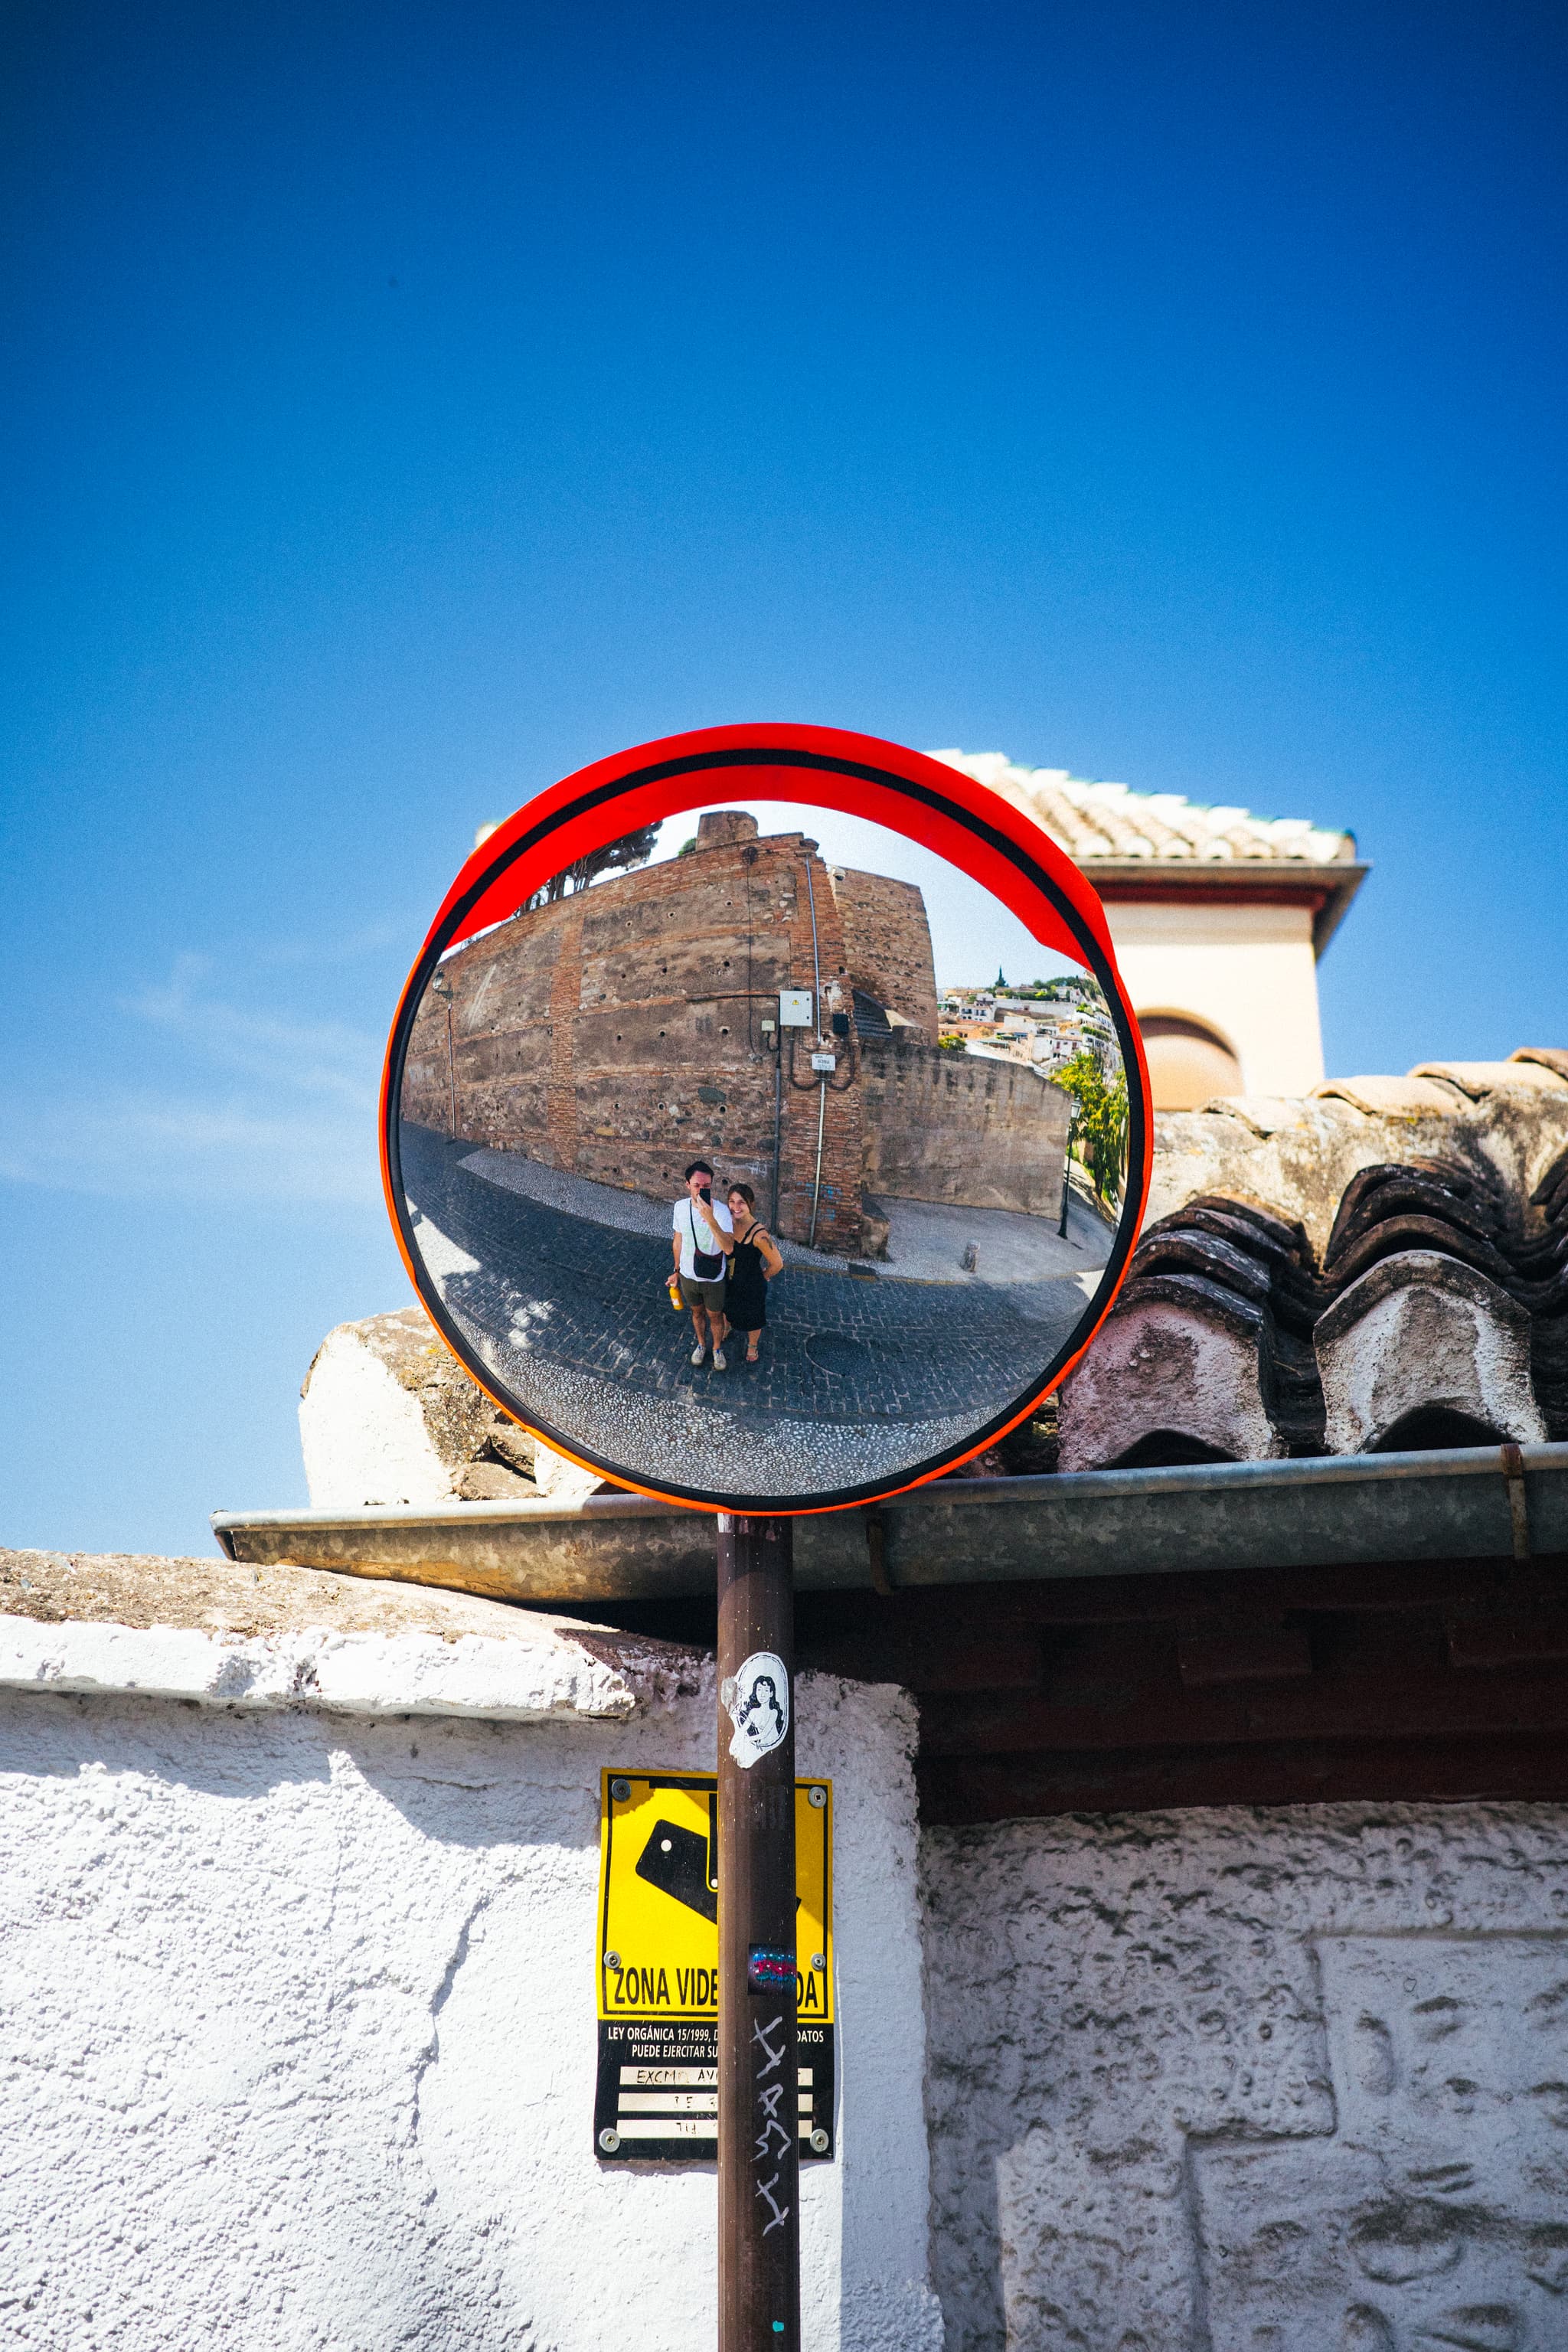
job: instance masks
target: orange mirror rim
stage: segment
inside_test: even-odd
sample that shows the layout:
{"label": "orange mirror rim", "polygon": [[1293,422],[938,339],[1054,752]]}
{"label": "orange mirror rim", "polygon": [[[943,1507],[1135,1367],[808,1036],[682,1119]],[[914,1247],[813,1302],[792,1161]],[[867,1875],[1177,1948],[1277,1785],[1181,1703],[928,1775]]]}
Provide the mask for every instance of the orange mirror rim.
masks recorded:
{"label": "orange mirror rim", "polygon": [[[752,1515],[800,1516],[879,1501],[946,1475],[1029,1417],[1079,1361],[1113,1304],[1137,1238],[1147,1197],[1152,1159],[1152,1104],[1142,1040],[1118,970],[1101,903],[1079,869],[1025,812],[943,762],[882,740],[829,728],[764,725],[700,730],[632,748],[564,779],[520,808],[468,857],[442,903],[405,983],[389,1036],[380,1096],[383,1189],[399,1251],[421,1304],[451,1352],[498,1408],[568,1459],[633,1492],[694,1508]],[[1099,1287],[1073,1330],[1036,1381],[956,1445],[889,1478],[811,1496],[712,1493],[634,1473],[522,1408],[503,1392],[447,1311],[415,1247],[401,1183],[397,1117],[404,1066],[415,1016],[431,975],[447,950],[514,913],[562,867],[656,821],[738,796],[793,802],[870,820],[932,851],[1007,906],[1037,940],[1084,963],[1100,984],[1115,1026],[1128,1082],[1128,1177],[1121,1214]]]}

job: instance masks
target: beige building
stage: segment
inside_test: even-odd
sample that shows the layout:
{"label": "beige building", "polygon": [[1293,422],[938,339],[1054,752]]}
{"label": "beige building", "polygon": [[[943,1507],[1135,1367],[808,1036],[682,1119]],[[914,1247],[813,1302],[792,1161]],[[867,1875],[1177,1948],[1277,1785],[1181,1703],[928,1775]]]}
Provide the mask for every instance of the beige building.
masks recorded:
{"label": "beige building", "polygon": [[1301,1096],[1324,1079],[1316,965],[1368,869],[1357,860],[1354,836],[1293,819],[1263,820],[1238,807],[1203,807],[1175,794],[1138,793],[1123,784],[1079,780],[1060,770],[1023,768],[996,754],[944,751],[935,755],[1025,807],[1087,874],[1105,905],[1117,958],[1145,1040],[1156,1108],[1183,1110],[1221,1095]]}

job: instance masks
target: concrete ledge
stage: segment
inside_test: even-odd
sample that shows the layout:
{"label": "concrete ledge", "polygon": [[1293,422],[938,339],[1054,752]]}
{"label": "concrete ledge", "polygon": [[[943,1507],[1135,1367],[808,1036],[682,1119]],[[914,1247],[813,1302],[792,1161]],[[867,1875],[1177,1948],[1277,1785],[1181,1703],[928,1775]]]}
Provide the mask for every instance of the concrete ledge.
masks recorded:
{"label": "concrete ledge", "polygon": [[247,1568],[226,1562],[4,1551],[0,1553],[0,1686],[84,1695],[130,1694],[245,1707],[306,1706],[374,1716],[446,1715],[500,1720],[622,1722],[700,1690],[708,1664],[698,1653],[463,1595],[388,1582],[370,1585],[296,1567]]}

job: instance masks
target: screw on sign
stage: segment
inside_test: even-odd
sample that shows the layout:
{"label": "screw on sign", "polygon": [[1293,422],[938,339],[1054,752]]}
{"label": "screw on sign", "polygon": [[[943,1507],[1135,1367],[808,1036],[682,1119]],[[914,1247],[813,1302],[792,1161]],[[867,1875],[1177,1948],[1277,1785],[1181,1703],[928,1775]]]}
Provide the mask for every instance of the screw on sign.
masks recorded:
{"label": "screw on sign", "polygon": [[[953,1469],[1025,1420],[1077,1360],[1112,1304],[1135,1240],[1148,1182],[1151,1112],[1142,1049],[1097,897],[1061,851],[1021,809],[945,763],[874,738],[820,728],[758,726],[705,730],[624,751],[542,791],[488,835],[452,882],[416,960],[391,1031],[383,1090],[382,1159],[388,1209],[415,1290],[441,1335],[497,1406],[565,1456],[621,1486],[718,1513],[720,1717],[713,1832],[671,1832],[644,1849],[646,1885],[718,1935],[716,2079],[666,2095],[718,2102],[721,2352],[798,2338],[798,2038],[818,1972],[795,1959],[792,1528],[795,1515],[877,1502]],[[1051,1079],[1063,979],[1099,1009],[1092,1044],[1106,1138],[1089,1166],[1073,1152],[1072,1098]],[[938,970],[921,888],[936,859],[957,963]],[[898,1514],[876,1527],[878,1589],[898,1584]],[[637,1951],[604,1948],[602,1982],[647,1989]],[[605,2162],[625,2160],[626,2134],[605,2117],[595,2137]],[[805,2145],[829,2144],[831,2117],[814,2113]],[[537,1083],[536,1045],[548,1031],[550,1083]]]}
{"label": "screw on sign", "polygon": [[[600,1813],[598,2067],[592,2126],[600,2160],[663,2164],[716,2156],[718,2141],[719,1863],[721,1849],[717,1775],[643,1769],[629,1774],[604,1773]],[[792,1979],[796,2002],[797,2128],[802,2162],[831,2160],[836,2082],[836,2036],[832,1937],[834,1881],[830,1783],[797,1779],[795,1785],[795,1853],[792,1931],[782,1947],[756,1945],[746,1952],[748,1990],[755,1995],[779,1990]]]}

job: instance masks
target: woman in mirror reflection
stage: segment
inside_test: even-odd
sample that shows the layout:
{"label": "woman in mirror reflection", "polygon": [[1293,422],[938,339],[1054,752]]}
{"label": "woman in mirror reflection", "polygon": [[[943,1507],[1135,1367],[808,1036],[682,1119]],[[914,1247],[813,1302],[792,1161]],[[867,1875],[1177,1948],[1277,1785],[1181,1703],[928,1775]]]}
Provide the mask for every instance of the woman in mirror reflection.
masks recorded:
{"label": "woman in mirror reflection", "polygon": [[754,1192],[749,1185],[738,1182],[731,1186],[728,1198],[733,1237],[725,1297],[725,1316],[731,1328],[746,1335],[746,1363],[757,1363],[761,1333],[766,1319],[766,1284],[783,1270],[783,1259],[772,1236],[754,1216]]}

